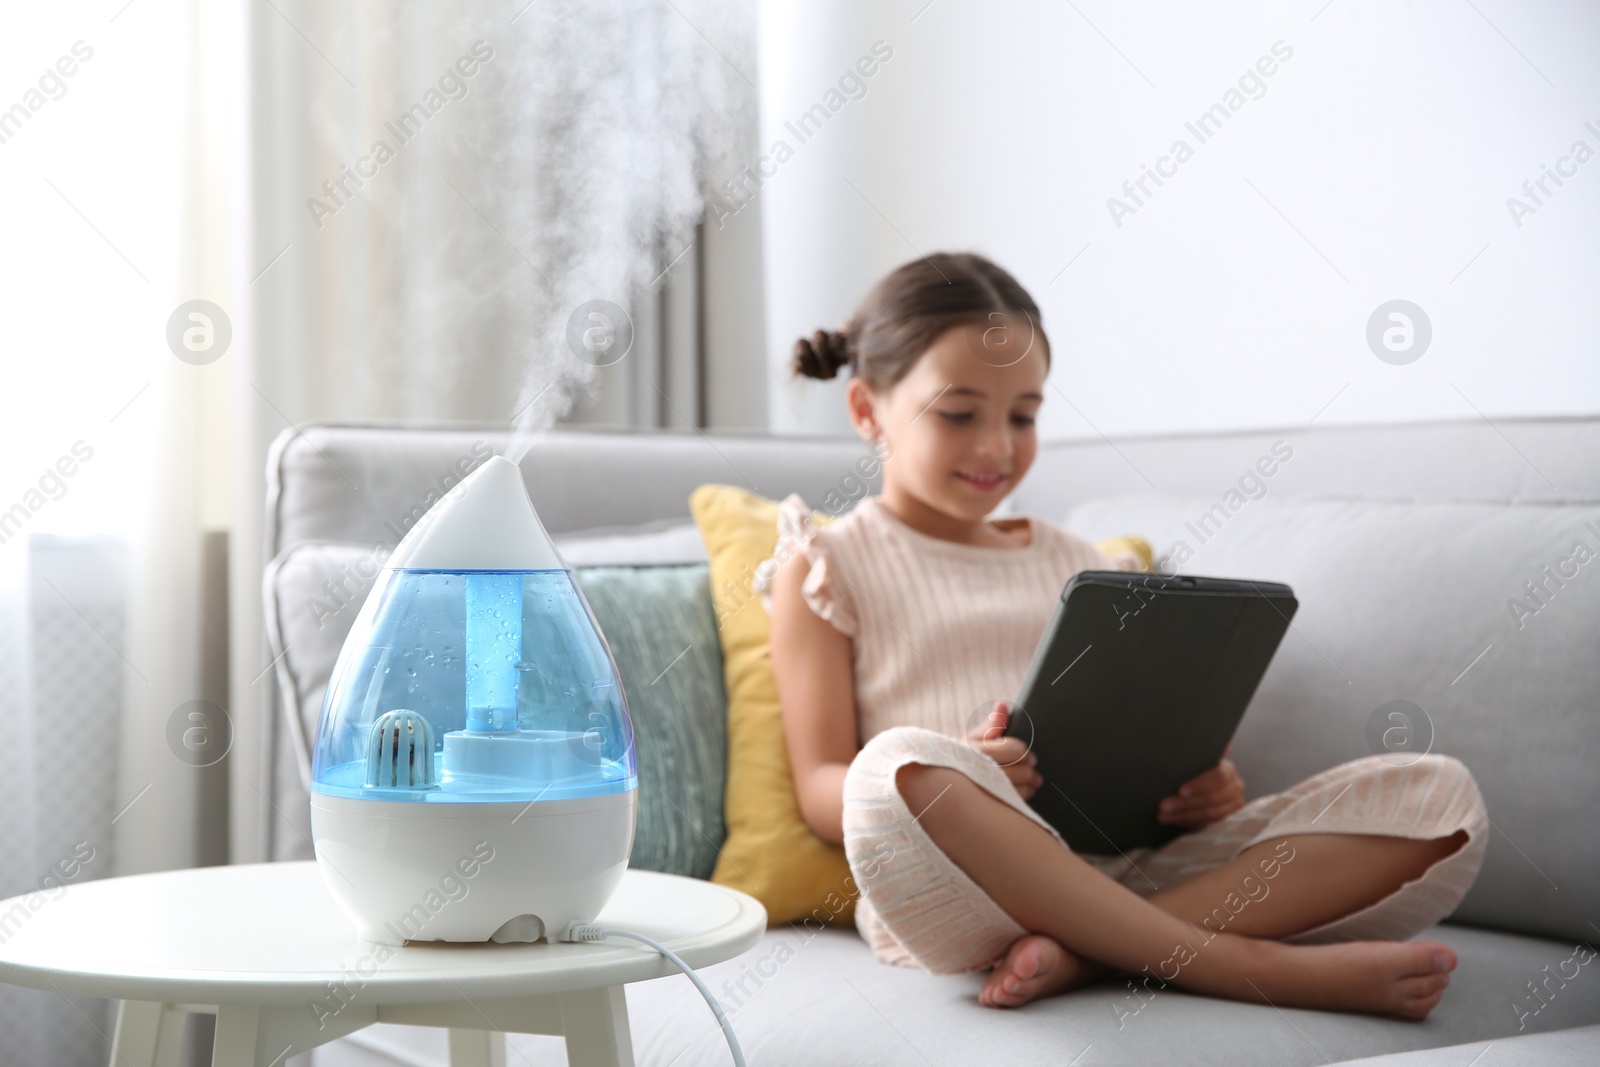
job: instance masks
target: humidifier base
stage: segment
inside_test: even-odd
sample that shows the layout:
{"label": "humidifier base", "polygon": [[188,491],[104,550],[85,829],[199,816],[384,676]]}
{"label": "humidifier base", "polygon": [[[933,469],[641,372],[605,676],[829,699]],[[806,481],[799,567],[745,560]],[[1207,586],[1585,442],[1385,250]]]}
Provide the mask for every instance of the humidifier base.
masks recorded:
{"label": "humidifier base", "polygon": [[408,941],[531,941],[543,936],[557,938],[573,922],[592,922],[614,893],[627,866],[635,831],[637,789],[590,798],[503,803],[485,802],[425,803],[360,800],[313,792],[311,799],[312,831],[318,867],[334,901],[349,916],[362,940],[396,946]]}

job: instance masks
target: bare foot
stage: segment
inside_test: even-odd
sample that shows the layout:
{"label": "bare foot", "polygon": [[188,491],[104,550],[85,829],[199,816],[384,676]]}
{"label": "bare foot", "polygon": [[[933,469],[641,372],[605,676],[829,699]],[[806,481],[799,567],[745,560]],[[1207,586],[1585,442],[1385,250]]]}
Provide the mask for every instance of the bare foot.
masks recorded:
{"label": "bare foot", "polygon": [[1306,946],[1285,945],[1267,941],[1257,941],[1266,962],[1262,969],[1249,968],[1259,993],[1280,1006],[1308,1007],[1386,1015],[1412,1020],[1423,1020],[1439,1002],[1458,960],[1449,946],[1433,941],[1368,941]]}
{"label": "bare foot", "polygon": [[1028,934],[1012,943],[1004,960],[996,965],[979,996],[979,1003],[988,1007],[1018,1007],[1031,1000],[1052,995],[1087,984],[1109,972],[1107,967],[1074,954],[1046,935]]}

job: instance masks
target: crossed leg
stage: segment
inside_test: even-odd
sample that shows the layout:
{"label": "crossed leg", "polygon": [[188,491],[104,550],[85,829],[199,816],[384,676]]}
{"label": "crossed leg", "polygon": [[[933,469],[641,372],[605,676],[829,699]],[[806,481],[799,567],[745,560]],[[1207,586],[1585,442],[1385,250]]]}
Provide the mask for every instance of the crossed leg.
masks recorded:
{"label": "crossed leg", "polygon": [[[1201,943],[1167,979],[1180,987],[1235,999],[1423,1018],[1439,1001],[1456,961],[1453,951],[1441,943],[1371,941],[1312,946],[1285,945],[1275,940],[1351,912],[1381,899],[1465,842],[1466,832],[1425,840],[1362,834],[1299,834],[1258,843],[1215,869],[1144,898],[1111,879],[1060,844],[1041,827],[955,769],[909,762],[896,771],[895,785],[936,845],[1019,924],[1034,933],[1017,940],[979,998],[991,1006],[1011,1006],[1091,981],[1112,969],[1136,972],[1172,964],[1175,946]],[[1196,939],[1198,925],[1283,840],[1296,849],[1295,862],[1282,867],[1272,893],[1236,916],[1227,931]]]}
{"label": "crossed leg", "polygon": [[1236,892],[1247,875],[1260,879],[1261,863],[1271,863],[1281,840],[1294,849],[1294,861],[1280,866],[1269,893],[1233,917],[1227,926],[1235,932],[1255,938],[1283,938],[1338,918],[1381,900],[1466,843],[1467,831],[1461,830],[1440,838],[1418,839],[1384,835],[1336,833],[1295,834],[1254,844],[1227,862],[1193,878],[1144,897],[1168,913],[1199,925],[1230,892]]}

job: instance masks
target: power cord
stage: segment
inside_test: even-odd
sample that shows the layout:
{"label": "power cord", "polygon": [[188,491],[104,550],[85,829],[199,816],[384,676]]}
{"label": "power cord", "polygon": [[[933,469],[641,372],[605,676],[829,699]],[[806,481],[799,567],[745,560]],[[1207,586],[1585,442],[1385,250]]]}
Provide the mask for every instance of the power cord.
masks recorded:
{"label": "power cord", "polygon": [[572,923],[560,939],[564,941],[575,942],[595,942],[609,936],[628,938],[642,943],[654,949],[673,963],[693,982],[711,1008],[725,1036],[736,1067],[746,1067],[745,1060],[729,1019],[720,1004],[693,969],[686,964],[678,955],[661,943],[647,936],[629,931],[601,927],[589,924]]}

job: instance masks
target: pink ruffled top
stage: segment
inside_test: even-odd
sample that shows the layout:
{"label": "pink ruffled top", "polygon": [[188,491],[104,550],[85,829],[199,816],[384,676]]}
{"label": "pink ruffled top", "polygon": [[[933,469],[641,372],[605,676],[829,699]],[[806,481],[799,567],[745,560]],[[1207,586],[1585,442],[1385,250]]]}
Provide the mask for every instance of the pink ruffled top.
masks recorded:
{"label": "pink ruffled top", "polygon": [[977,726],[995,699],[1015,700],[1056,602],[1068,578],[1081,570],[1136,569],[1138,563],[1122,556],[1112,561],[1086,540],[1038,516],[1021,516],[1031,528],[1030,542],[1017,549],[969,545],[933,538],[906,525],[875,496],[864,497],[851,512],[819,528],[803,498],[793,493],[780,503],[775,554],[757,568],[753,585],[769,610],[771,574],[797,550],[811,562],[801,592],[814,612],[852,639],[859,744],[891,726],[915,725],[958,738]]}

